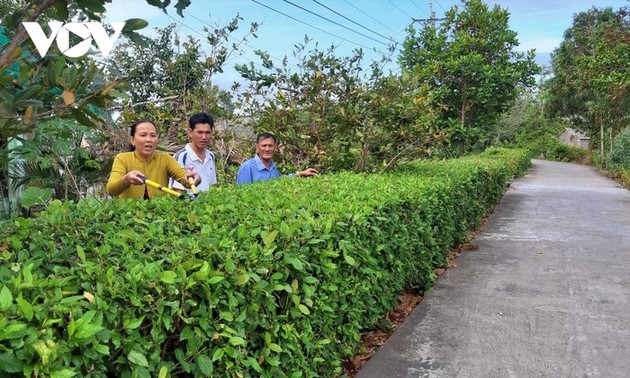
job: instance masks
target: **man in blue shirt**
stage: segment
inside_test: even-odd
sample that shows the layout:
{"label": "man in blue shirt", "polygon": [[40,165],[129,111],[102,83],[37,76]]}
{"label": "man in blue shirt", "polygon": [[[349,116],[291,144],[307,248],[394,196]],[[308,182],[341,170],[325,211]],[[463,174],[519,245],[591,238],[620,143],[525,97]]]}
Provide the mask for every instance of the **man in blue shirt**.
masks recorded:
{"label": "man in blue shirt", "polygon": [[[276,149],[276,137],[270,133],[260,133],[256,139],[256,156],[244,162],[241,166],[237,174],[237,185],[254,182],[270,180],[281,176],[272,159]],[[318,173],[315,169],[309,168],[290,176],[312,176]]]}

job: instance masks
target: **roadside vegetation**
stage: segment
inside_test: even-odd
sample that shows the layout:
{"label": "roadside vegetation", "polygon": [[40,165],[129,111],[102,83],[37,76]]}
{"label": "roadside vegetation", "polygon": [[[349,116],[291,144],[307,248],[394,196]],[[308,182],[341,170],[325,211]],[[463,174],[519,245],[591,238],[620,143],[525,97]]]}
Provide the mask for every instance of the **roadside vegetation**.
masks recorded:
{"label": "roadside vegetation", "polygon": [[[206,30],[207,41],[179,37],[172,26],[157,30],[152,38],[137,33],[148,25],[140,18],[129,19],[120,45],[106,61],[91,56],[69,59],[54,48],[41,60],[19,25],[25,17],[44,24],[49,20],[101,20],[106,0],[39,1],[0,0],[0,73],[0,349],[0,375],[67,377],[78,376],[165,377],[169,376],[288,377],[343,376],[343,364],[355,355],[364,331],[386,326],[383,318],[405,289],[426,290],[436,278],[436,269],[448,264],[448,252],[464,242],[498,201],[510,180],[526,171],[532,158],[595,164],[623,182],[630,182],[630,132],[627,125],[630,37],[627,9],[593,9],[577,14],[547,73],[534,63],[534,51],[521,52],[506,10],[475,0],[465,0],[448,11],[442,21],[409,27],[399,56],[393,56],[394,47],[379,61],[365,63],[360,48],[350,56],[336,56],[335,46],[324,50],[306,36],[294,46],[297,68],[258,50],[259,64],[236,66],[244,81],[228,89],[215,86],[213,78],[264,25],[252,23],[235,43],[234,33],[244,28],[239,17]],[[117,201],[105,197],[103,187],[114,155],[127,148],[127,126],[137,118],[155,119],[162,149],[171,152],[184,143],[187,116],[202,109],[221,120],[211,148],[217,155],[220,184],[189,204],[168,197],[145,201]],[[253,134],[264,131],[276,134],[281,143],[277,163],[287,173],[303,167],[316,167],[325,174],[306,180],[283,179],[244,187],[233,186],[237,165],[251,154]],[[561,144],[557,137],[567,126],[586,133],[591,138],[588,150]],[[175,5],[180,17],[190,1],[178,0]],[[399,64],[395,72],[383,70],[386,62]],[[163,9],[170,2],[147,1]]]}

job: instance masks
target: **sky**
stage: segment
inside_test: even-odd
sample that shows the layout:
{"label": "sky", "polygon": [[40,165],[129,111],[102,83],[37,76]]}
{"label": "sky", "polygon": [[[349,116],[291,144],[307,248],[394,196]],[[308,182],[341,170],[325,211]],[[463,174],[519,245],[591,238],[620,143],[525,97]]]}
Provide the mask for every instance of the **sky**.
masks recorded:
{"label": "sky", "polygon": [[[238,73],[233,69],[233,65],[254,62],[258,67],[260,60],[253,54],[256,49],[267,51],[275,62],[279,62],[286,56],[291,64],[296,63],[292,55],[295,44],[303,44],[305,35],[311,39],[310,46],[317,42],[319,49],[325,49],[333,44],[337,47],[335,56],[351,56],[354,49],[363,48],[366,65],[373,60],[378,60],[387,49],[388,39],[397,42],[400,47],[406,35],[405,30],[411,22],[418,26],[434,12],[436,18],[443,17],[446,10],[457,4],[462,10],[461,1],[457,0],[218,0],[192,0],[191,5],[183,11],[184,18],[180,17],[172,6],[164,12],[147,4],[146,0],[115,0],[107,6],[105,22],[123,21],[130,18],[144,18],[150,25],[140,32],[151,36],[155,27],[164,27],[172,23],[176,23],[176,29],[180,35],[191,35],[200,40],[205,40],[204,27],[223,26],[238,14],[243,19],[231,42],[235,42],[248,33],[250,23],[255,22],[260,24],[256,38],[250,37],[240,56],[232,56],[225,66],[225,73],[213,77],[213,83],[227,90],[233,81],[240,81]],[[550,53],[562,42],[564,31],[571,26],[574,14],[593,8],[611,7],[616,10],[623,6],[629,6],[629,0],[485,0],[489,6],[498,5],[510,13],[509,27],[517,33],[520,44],[517,50],[522,51],[536,49],[536,62],[547,67],[550,61]],[[396,63],[391,63],[386,69],[396,70]],[[202,45],[202,49],[209,51],[208,45]]]}

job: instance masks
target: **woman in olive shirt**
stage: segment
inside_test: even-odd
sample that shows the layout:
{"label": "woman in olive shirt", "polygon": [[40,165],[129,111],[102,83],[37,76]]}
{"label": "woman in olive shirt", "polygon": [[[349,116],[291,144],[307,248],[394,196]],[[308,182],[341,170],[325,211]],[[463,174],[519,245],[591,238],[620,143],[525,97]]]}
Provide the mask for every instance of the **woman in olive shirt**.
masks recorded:
{"label": "woman in olive shirt", "polygon": [[156,125],[150,120],[139,120],[133,124],[130,131],[132,151],[118,154],[114,160],[111,173],[105,189],[109,195],[121,198],[142,198],[145,194],[145,189],[148,190],[148,196],[153,197],[166,194],[158,189],[144,185],[144,177],[167,187],[169,178],[172,178],[189,188],[188,178],[192,177],[197,185],[201,180],[193,168],[188,171],[182,168],[173,157],[165,153],[155,151],[158,140]]}

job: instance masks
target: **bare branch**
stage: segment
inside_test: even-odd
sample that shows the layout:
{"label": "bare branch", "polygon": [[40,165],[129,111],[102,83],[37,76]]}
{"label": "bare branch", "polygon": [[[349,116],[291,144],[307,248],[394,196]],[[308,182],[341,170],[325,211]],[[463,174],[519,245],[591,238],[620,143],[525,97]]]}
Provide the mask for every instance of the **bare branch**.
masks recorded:
{"label": "bare branch", "polygon": [[[179,95],[172,95],[174,96],[169,96],[153,100],[146,101],[135,103],[128,106],[130,107],[135,107],[148,104],[164,101],[167,101],[174,100],[180,97]],[[120,105],[117,106],[108,108],[108,110],[112,110],[121,109],[125,107],[126,106]]]}

